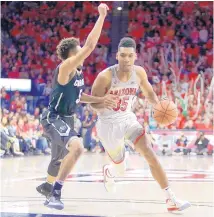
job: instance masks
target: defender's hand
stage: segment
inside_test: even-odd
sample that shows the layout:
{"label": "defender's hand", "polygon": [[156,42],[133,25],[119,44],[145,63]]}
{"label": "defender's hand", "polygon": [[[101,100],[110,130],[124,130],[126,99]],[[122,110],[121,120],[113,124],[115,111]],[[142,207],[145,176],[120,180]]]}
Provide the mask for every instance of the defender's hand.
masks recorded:
{"label": "defender's hand", "polygon": [[103,97],[103,99],[105,101],[103,101],[105,108],[110,109],[110,110],[116,107],[119,99],[118,96],[112,95],[113,94],[109,94]]}
{"label": "defender's hand", "polygon": [[100,15],[105,17],[107,14],[107,10],[108,12],[109,8],[106,4],[102,3],[98,6],[98,10]]}

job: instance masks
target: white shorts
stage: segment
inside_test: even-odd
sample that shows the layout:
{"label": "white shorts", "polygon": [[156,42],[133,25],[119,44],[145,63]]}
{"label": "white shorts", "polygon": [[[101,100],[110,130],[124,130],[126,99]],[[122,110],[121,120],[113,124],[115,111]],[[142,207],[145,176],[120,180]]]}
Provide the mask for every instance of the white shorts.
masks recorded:
{"label": "white shorts", "polygon": [[97,130],[98,136],[100,139],[106,151],[114,162],[122,161],[124,156],[125,150],[124,141],[125,139],[129,140],[133,143],[135,144],[138,140],[139,138],[145,134],[145,130],[144,129],[137,120],[137,119],[134,113],[130,113],[125,116],[126,117],[111,119],[112,118],[106,119],[99,119],[97,123]]}

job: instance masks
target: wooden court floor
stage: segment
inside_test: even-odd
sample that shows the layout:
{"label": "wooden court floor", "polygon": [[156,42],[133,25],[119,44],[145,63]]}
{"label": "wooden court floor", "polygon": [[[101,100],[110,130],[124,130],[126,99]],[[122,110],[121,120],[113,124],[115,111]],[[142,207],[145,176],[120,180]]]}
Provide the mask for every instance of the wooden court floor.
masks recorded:
{"label": "wooden court floor", "polygon": [[130,155],[128,162],[128,169],[125,176],[116,179],[117,183],[117,191],[115,194],[106,192],[103,183],[102,168],[108,161],[107,157],[103,154],[84,154],[76,166],[74,170],[69,176],[65,184],[62,195],[65,205],[65,209],[61,211],[53,210],[46,208],[43,204],[45,199],[35,191],[35,187],[45,180],[46,170],[50,157],[46,156],[0,159],[1,175],[1,197],[0,216],[5,217],[49,217],[72,216],[121,217],[169,217],[173,216],[192,217],[214,217],[214,193],[213,182],[214,174],[213,157],[181,156],[168,156],[160,157],[160,160],[166,170],[171,186],[177,197],[190,201],[192,205],[188,210],[178,213],[167,213],[164,194],[152,177],[147,165],[143,158],[138,155]]}

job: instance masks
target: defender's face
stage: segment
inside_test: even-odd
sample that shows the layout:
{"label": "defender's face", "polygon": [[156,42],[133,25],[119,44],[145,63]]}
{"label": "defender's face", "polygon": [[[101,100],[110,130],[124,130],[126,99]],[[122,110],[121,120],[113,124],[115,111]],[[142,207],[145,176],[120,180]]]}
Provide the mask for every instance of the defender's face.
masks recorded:
{"label": "defender's face", "polygon": [[117,53],[116,58],[118,60],[118,64],[119,64],[121,70],[125,72],[129,72],[131,71],[136,59],[137,59],[137,55],[135,49],[133,48],[120,47]]}

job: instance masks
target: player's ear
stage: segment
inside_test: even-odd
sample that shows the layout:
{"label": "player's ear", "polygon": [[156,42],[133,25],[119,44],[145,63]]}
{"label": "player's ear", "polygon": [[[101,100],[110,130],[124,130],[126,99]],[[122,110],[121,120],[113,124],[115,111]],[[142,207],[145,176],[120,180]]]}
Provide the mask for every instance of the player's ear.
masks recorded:
{"label": "player's ear", "polygon": [[118,55],[119,55],[117,51],[116,56],[116,60],[118,60]]}

